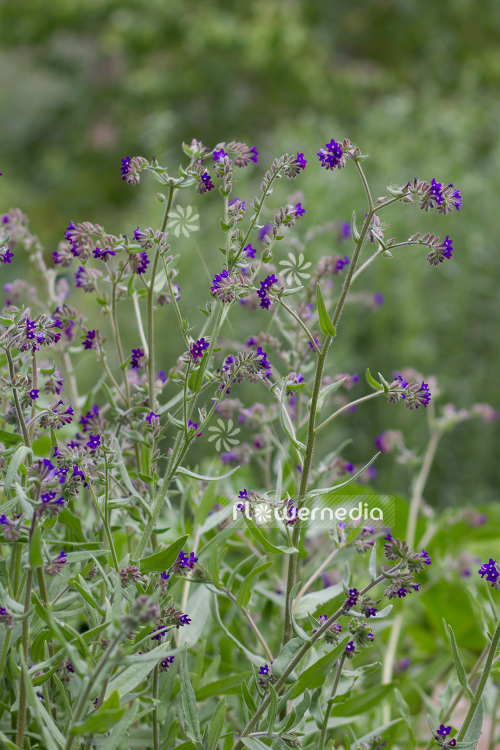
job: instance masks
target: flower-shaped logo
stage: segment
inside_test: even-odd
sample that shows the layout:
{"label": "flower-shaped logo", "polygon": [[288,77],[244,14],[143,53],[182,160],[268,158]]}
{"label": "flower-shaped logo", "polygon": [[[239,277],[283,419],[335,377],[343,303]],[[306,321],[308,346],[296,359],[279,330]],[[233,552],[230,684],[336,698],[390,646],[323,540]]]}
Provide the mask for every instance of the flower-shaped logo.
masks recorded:
{"label": "flower-shaped logo", "polygon": [[216,426],[209,427],[208,430],[213,432],[214,434],[209,437],[209,442],[216,441],[215,444],[216,450],[220,452],[222,450],[229,451],[232,446],[238,445],[240,441],[234,437],[236,435],[241,431],[239,427],[233,428],[233,420],[229,419],[226,424],[222,419],[218,419]]}
{"label": "flower-shaped logo", "polygon": [[264,503],[260,503],[254,507],[254,519],[258,525],[263,525],[271,520],[272,515],[272,511],[270,506]]}
{"label": "flower-shaped logo", "polygon": [[291,287],[292,283],[301,284],[301,280],[305,280],[310,278],[311,274],[303,272],[313,264],[310,262],[304,262],[304,255],[301,251],[297,259],[291,252],[288,255],[289,260],[282,260],[279,264],[282,268],[280,272],[285,279],[287,284]]}
{"label": "flower-shaped logo", "polygon": [[200,227],[198,223],[199,215],[194,207],[188,205],[187,207],[177,206],[172,210],[167,227],[172,230],[175,236],[179,237],[182,232],[185,237],[188,237],[191,232],[198,231]]}

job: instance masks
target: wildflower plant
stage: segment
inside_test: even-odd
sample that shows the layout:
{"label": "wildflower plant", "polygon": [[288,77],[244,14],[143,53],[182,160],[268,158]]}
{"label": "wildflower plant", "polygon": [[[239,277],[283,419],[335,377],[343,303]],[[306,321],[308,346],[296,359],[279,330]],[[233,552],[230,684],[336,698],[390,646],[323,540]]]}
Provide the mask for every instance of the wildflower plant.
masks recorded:
{"label": "wildflower plant", "polygon": [[[415,747],[416,722],[394,680],[403,609],[429,583],[433,527],[416,547],[417,527],[422,521],[424,487],[441,438],[450,428],[476,415],[487,422],[498,415],[485,403],[468,410],[448,405],[436,416],[437,381],[412,370],[361,377],[340,371],[330,358],[349,296],[374,310],[384,299],[352,288],[373,263],[415,246],[424,249],[431,267],[452,259],[453,242],[423,231],[405,239],[387,238],[386,208],[415,203],[425,212],[451,213],[462,206],[460,191],[445,182],[413,180],[373,199],[362,165],[368,156],[347,139],[327,143],[314,158],[299,152],[274,158],[254,198],[232,196],[239,172],[258,163],[258,149],[239,142],[219,143],[212,149],[195,140],[183,147],[187,160],[176,172],[142,156],[122,159],[121,178],[132,187],[149,175],[165,191],[155,196],[164,209],[161,224],[116,236],[90,221],[70,222],[50,263],[20,210],[10,210],[1,221],[0,261],[23,267],[23,251],[29,258],[34,287],[25,278],[9,284],[1,319],[2,454],[3,494],[0,519],[1,740],[8,748],[115,748],[129,741],[138,747],[228,750],[275,748],[350,748]],[[273,205],[272,193],[278,180],[296,181],[307,167],[335,172],[349,166],[358,172],[367,201],[366,218],[332,228],[352,250],[305,262],[307,244],[321,231],[300,232],[307,201]],[[344,489],[373,481],[375,458],[392,451],[415,473],[406,530],[335,522],[327,530],[310,528],[301,511]],[[450,627],[450,658],[470,708],[460,729],[447,724],[457,702],[448,691],[440,716],[430,717],[429,747],[475,748],[481,734],[484,692],[498,659],[500,625],[494,622],[500,567],[492,557],[478,568],[490,598],[478,597],[478,608],[489,611],[480,683],[471,687]],[[431,437],[423,459],[405,446],[402,433],[391,429],[374,438],[377,452],[358,467],[348,460],[346,444],[318,457],[318,434],[374,398],[428,416]],[[207,284],[204,303],[190,306],[189,279],[179,277],[176,243],[183,211],[174,212],[176,198],[185,190],[202,202],[215,190],[222,199],[220,262]],[[171,369],[159,370],[159,336],[178,324],[182,350],[161,349]],[[256,332],[235,344],[239,332],[228,328],[229,317],[243,308]],[[78,308],[82,293],[95,299],[106,325]],[[88,393],[81,393],[79,363],[83,353],[94,383]],[[259,518],[273,509],[285,513],[271,531],[258,528]],[[193,447],[211,457],[205,473],[192,463]],[[125,341],[124,320],[133,313],[137,338]],[[254,392],[251,404],[239,400]]]}

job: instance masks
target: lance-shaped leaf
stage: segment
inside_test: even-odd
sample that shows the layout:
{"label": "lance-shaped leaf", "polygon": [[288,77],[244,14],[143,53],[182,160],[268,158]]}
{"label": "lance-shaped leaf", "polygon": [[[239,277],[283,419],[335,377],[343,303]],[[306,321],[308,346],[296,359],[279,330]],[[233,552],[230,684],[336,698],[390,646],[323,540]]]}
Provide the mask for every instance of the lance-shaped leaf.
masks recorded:
{"label": "lance-shaped leaf", "polygon": [[177,540],[166,549],[145,558],[141,559],[139,564],[141,573],[142,574],[153,572],[161,572],[169,568],[176,560],[189,535],[185,535]]}
{"label": "lance-shaped leaf", "polygon": [[291,700],[301,694],[306,688],[311,689],[323,684],[326,676],[331,670],[343,653],[350,637],[346,637],[333,649],[322,656],[302,673],[292,690],[290,696]]}
{"label": "lance-shaped leaf", "polygon": [[200,723],[197,704],[194,692],[188,670],[187,659],[187,651],[182,655],[181,662],[181,698],[184,721],[184,726],[187,736],[196,743],[201,743]]}
{"label": "lance-shaped leaf", "polygon": [[319,320],[320,328],[323,334],[333,337],[336,335],[335,328],[328,314],[319,282],[317,283],[316,290]]}

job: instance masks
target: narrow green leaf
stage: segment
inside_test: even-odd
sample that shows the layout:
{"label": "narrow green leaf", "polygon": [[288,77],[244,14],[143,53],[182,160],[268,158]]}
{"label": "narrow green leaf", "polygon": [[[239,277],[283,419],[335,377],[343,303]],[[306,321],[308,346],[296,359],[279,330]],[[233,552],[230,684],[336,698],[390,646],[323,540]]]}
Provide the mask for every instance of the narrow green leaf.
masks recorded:
{"label": "narrow green leaf", "polygon": [[377,576],[376,555],[376,547],[374,544],[371,551],[369,561],[369,571],[370,579],[373,583]]}
{"label": "narrow green leaf", "polygon": [[256,541],[266,550],[275,554],[293,554],[298,552],[297,548],[293,547],[287,547],[280,545],[277,546],[272,544],[261,532],[252,519],[243,514],[244,520],[250,532]]}
{"label": "narrow green leaf", "polygon": [[[345,382],[346,378],[345,377],[333,383],[326,386],[321,389],[318,396],[316,409],[318,413],[321,410],[325,400],[329,395],[337,390]],[[310,399],[306,407],[310,410],[312,405],[312,399]]]}
{"label": "narrow green leaf", "polygon": [[471,700],[473,700],[473,694],[468,682],[464,666],[463,666],[452,627],[448,624],[449,635],[453,657],[458,678],[461,685],[465,689]]}
{"label": "narrow green leaf", "polygon": [[[253,677],[253,671],[246,671],[231,675],[227,677],[216,680],[203,686],[196,691],[196,695],[197,701],[203,701],[211,697],[230,694],[239,694],[241,691],[241,686],[244,681]],[[263,660],[259,658],[259,662],[262,666]]]}
{"label": "narrow green leaf", "polygon": [[240,740],[248,750],[269,750],[269,746],[263,743],[255,737],[241,737]]}
{"label": "narrow green leaf", "polygon": [[331,670],[333,666],[344,652],[348,641],[350,637],[346,637],[331,651],[326,653],[301,674],[291,693],[290,698],[293,699],[299,695],[307,688],[312,689],[322,684],[326,676]]}
{"label": "narrow green leaf", "polygon": [[284,645],[278,655],[274,660],[271,666],[272,674],[278,680],[297,653],[302,647],[304,645],[304,641],[300,638],[293,638]]}
{"label": "narrow green leaf", "polygon": [[333,337],[337,334],[334,327],[328,314],[321,289],[320,284],[317,282],[316,291],[317,303],[320,328],[323,334]]}
{"label": "narrow green leaf", "polygon": [[257,706],[253,697],[251,694],[247,684],[244,679],[241,684],[241,692],[244,700],[249,710],[250,714],[254,714],[257,710]]}
{"label": "narrow green leaf", "polygon": [[470,724],[464,736],[464,743],[471,743],[466,747],[470,750],[475,750],[481,736],[483,723],[484,703],[483,697],[481,697],[474,713]]}
{"label": "narrow green leaf", "polygon": [[235,467],[230,471],[225,474],[220,475],[216,476],[210,476],[198,474],[187,469],[183,467],[179,466],[176,470],[176,475],[183,475],[191,477],[199,480],[206,481],[218,481],[226,478],[230,476],[240,468],[239,466]]}
{"label": "narrow green leaf", "polygon": [[271,701],[269,707],[267,717],[267,723],[268,731],[271,732],[273,731],[275,725],[278,712],[278,698],[275,690],[272,684],[269,684],[269,689]]}
{"label": "narrow green leaf", "polygon": [[375,390],[383,390],[383,386],[378,383],[371,375],[370,371],[367,367],[366,374],[366,379],[369,385]]}
{"label": "narrow green leaf", "polygon": [[210,600],[210,605],[213,616],[221,630],[227,635],[246,657],[251,663],[257,666],[262,666],[263,660],[260,656],[256,655],[251,652],[234,636],[230,632],[225,626],[222,621],[218,608],[217,596],[215,594]]}
{"label": "narrow green leaf", "polygon": [[40,526],[37,526],[34,531],[32,537],[30,546],[29,557],[30,566],[32,569],[40,565],[43,565],[42,550],[41,551],[42,537],[42,531]]}
{"label": "narrow green leaf", "polygon": [[380,685],[373,688],[362,693],[357,694],[338,707],[334,706],[331,712],[331,716],[339,716],[346,717],[353,716],[365,713],[373,707],[379,704],[382,699],[395,688],[393,682],[388,684]]}
{"label": "narrow green leaf", "polygon": [[140,560],[139,565],[141,573],[142,574],[153,572],[162,572],[169,568],[177,558],[189,535],[185,535],[174,542],[165,549],[161,551]]}
{"label": "narrow green leaf", "polygon": [[12,457],[6,473],[4,487],[4,493],[9,498],[12,484],[22,463],[29,454],[33,455],[32,449],[22,445],[17,449]]}
{"label": "narrow green leaf", "polygon": [[409,750],[413,750],[416,746],[416,739],[414,735],[412,726],[409,706],[400,692],[396,687],[394,693],[395,700],[402,717],[406,724],[408,730],[409,746]]}
{"label": "narrow green leaf", "polygon": [[191,682],[188,670],[187,659],[187,651],[181,656],[181,698],[184,721],[184,725],[185,731],[188,737],[195,742],[201,743],[200,723],[195,695]]}
{"label": "narrow green leaf", "polygon": [[218,704],[210,721],[207,740],[207,750],[217,750],[217,745],[224,725],[226,713],[226,703],[224,697]]}
{"label": "narrow green leaf", "polygon": [[107,731],[119,721],[129,709],[127,705],[120,707],[120,697],[116,689],[96,712],[92,714],[84,721],[72,726],[70,730],[70,735],[81,735],[91,733],[102,733]]}
{"label": "narrow green leaf", "polygon": [[241,582],[238,592],[236,604],[239,608],[245,607],[248,603],[254,586],[259,577],[271,566],[273,565],[273,561],[267,561],[265,557],[260,559],[254,567]]}
{"label": "narrow green leaf", "polygon": [[0,442],[9,445],[13,445],[21,441],[22,441],[22,435],[17,434],[0,429]]}

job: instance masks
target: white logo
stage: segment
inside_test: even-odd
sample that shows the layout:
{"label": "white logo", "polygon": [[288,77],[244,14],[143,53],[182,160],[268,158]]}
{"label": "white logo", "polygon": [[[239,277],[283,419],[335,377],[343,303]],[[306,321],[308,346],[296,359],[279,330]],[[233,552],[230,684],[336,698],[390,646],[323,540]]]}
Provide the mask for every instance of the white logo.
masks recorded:
{"label": "white logo", "polygon": [[269,522],[272,516],[272,510],[270,506],[264,503],[260,503],[254,507],[254,519],[258,525],[262,525]]}
{"label": "white logo", "polygon": [[288,255],[289,261],[285,260],[280,261],[279,265],[283,267],[280,273],[285,278],[286,282],[290,287],[293,283],[300,284],[302,279],[305,280],[311,278],[311,274],[303,272],[313,264],[309,262],[304,263],[305,258],[302,252],[299,254],[298,259],[290,252]]}
{"label": "white logo", "polygon": [[215,446],[217,451],[226,450],[224,451],[229,451],[232,446],[238,445],[240,441],[234,437],[236,435],[241,431],[239,427],[233,428],[233,419],[228,419],[227,424],[221,419],[217,419],[217,426],[208,427],[208,430],[215,433],[208,438],[209,442],[216,441]]}
{"label": "white logo", "polygon": [[177,206],[172,210],[168,224],[168,228],[172,229],[175,236],[179,238],[181,231],[185,237],[188,237],[191,232],[198,231],[200,227],[198,223],[199,215],[194,207],[188,205],[187,207]]}

